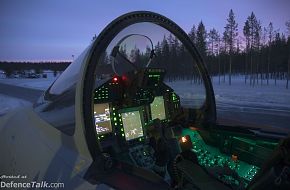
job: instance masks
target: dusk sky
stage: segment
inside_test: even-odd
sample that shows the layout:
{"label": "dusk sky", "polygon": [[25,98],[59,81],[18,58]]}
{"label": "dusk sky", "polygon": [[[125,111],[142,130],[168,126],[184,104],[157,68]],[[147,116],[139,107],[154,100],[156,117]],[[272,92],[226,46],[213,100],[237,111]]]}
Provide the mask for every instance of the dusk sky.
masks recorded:
{"label": "dusk sky", "polygon": [[0,0],[0,61],[7,60],[11,61],[22,60],[71,60],[73,55],[77,56],[89,45],[94,34],[99,34],[104,27],[117,17],[130,11],[143,10],[153,11],[161,14],[169,18],[175,22],[180,26],[188,33],[193,24],[197,25],[202,20],[208,30],[214,26],[222,34],[228,16],[229,10],[233,9],[236,19],[239,24],[239,32],[241,35],[245,20],[253,11],[257,18],[261,20],[263,27],[268,25],[271,20],[273,22],[275,29],[280,29],[280,32],[286,33],[285,21],[290,20],[290,0],[107,0],[103,1],[91,0]]}

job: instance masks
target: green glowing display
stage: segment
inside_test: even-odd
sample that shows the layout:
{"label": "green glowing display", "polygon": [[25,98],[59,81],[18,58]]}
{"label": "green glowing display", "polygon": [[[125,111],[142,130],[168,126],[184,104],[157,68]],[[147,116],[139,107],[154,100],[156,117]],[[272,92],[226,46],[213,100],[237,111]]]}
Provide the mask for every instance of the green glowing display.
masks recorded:
{"label": "green glowing display", "polygon": [[161,120],[167,119],[166,118],[166,116],[165,109],[163,96],[159,96],[155,97],[153,102],[150,105],[151,110],[151,114],[152,120],[159,118]]}

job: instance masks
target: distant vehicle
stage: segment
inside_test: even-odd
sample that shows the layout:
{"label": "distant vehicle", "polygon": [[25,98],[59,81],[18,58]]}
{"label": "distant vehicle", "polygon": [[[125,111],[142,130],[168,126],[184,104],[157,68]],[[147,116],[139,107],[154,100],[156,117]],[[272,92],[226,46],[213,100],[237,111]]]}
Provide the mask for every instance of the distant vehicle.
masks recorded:
{"label": "distant vehicle", "polygon": [[5,72],[0,70],[0,78],[6,78],[6,73]]}
{"label": "distant vehicle", "polygon": [[20,75],[18,74],[12,74],[11,73],[10,78],[20,78]]}
{"label": "distant vehicle", "polygon": [[27,78],[40,78],[42,76],[39,74],[33,73],[29,73]]}
{"label": "distant vehicle", "polygon": [[[258,126],[246,126],[240,123],[222,124],[217,122],[215,98],[210,77],[201,56],[187,34],[176,24],[162,15],[145,11],[139,11],[122,15],[107,26],[85,51],[65,70],[32,107],[26,107],[0,117],[0,175],[27,176],[19,182],[35,182],[63,183],[65,189],[94,189],[149,190],[172,189],[184,190],[195,189],[226,190],[231,189],[248,190],[271,189],[289,189],[290,147],[290,139],[281,131],[269,132]],[[166,54],[169,48],[175,48],[175,54]],[[1,184],[9,183],[9,179],[2,178]],[[30,78],[37,78],[37,74],[31,74]],[[170,44],[165,42],[165,38],[170,39]],[[12,179],[15,183],[19,179]]]}

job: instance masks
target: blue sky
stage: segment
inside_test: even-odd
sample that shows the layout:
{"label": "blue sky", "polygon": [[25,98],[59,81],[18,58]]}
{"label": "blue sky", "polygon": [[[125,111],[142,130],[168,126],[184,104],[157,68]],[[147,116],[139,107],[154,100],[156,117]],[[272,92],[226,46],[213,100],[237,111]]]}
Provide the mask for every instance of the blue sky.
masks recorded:
{"label": "blue sky", "polygon": [[147,10],[156,12],[168,17],[188,32],[192,26],[202,20],[208,29],[214,27],[222,32],[226,23],[226,19],[231,8],[236,15],[236,19],[239,24],[239,33],[242,33],[242,27],[248,15],[253,11],[261,21],[263,26],[267,26],[270,21],[274,22],[274,27],[285,33],[285,22],[290,19],[290,0],[107,0],[103,1],[91,0],[0,0],[0,60],[71,60],[73,55],[77,56],[88,46],[94,34],[98,34],[102,29],[114,19],[122,14],[132,11],[139,10]]}

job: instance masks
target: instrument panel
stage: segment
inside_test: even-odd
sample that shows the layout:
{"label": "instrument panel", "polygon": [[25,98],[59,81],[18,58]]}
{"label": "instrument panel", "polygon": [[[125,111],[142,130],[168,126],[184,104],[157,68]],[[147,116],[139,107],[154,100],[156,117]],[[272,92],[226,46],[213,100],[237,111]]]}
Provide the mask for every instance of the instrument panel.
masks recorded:
{"label": "instrument panel", "polygon": [[163,82],[165,73],[165,70],[161,69],[145,69],[135,73],[128,73],[127,75],[119,76],[115,76],[106,81],[98,81],[98,83],[94,93],[94,118],[96,130],[98,138],[101,142],[113,136],[117,138],[118,142],[125,145],[135,144],[139,142],[143,142],[146,138],[146,127],[153,119],[159,119],[163,122],[168,122],[179,112],[180,106],[180,100],[177,94],[175,94],[173,90]]}
{"label": "instrument panel", "polygon": [[[197,155],[198,163],[203,167],[207,168],[208,172],[211,173],[220,168],[220,170],[226,170],[226,167],[230,169],[235,173],[237,173],[239,177],[243,179],[244,184],[246,187],[260,169],[258,166],[250,164],[244,161],[240,160],[236,153],[230,156],[225,154],[221,152],[219,148],[211,146],[205,143],[198,131],[190,129],[184,129],[182,132],[182,136],[186,138],[186,141],[190,141],[190,147],[193,152]],[[230,178],[225,180],[230,181]],[[233,175],[235,174],[230,174]]]}
{"label": "instrument panel", "polygon": [[[97,81],[96,88],[94,94],[94,118],[97,137],[104,152],[109,152],[112,156],[120,161],[144,168],[152,170],[157,160],[163,158],[162,153],[149,143],[152,137],[150,133],[150,127],[156,119],[162,123],[162,130],[166,129],[173,131],[173,136],[182,139],[177,141],[178,145],[175,149],[175,141],[167,147],[170,147],[171,155],[175,156],[181,152],[184,146],[189,146],[185,149],[190,149],[197,157],[198,163],[206,169],[216,171],[219,166],[223,170],[228,167],[233,171],[233,177],[236,173],[244,182],[244,187],[251,181],[260,168],[256,166],[238,159],[238,157],[234,154],[230,156],[220,152],[218,148],[206,144],[197,131],[193,131],[186,126],[182,126],[181,133],[177,132],[175,135],[174,129],[179,129],[179,126],[169,126],[174,119],[181,113],[180,97],[174,91],[174,90],[164,83],[165,70],[161,69],[144,69],[138,72],[134,72],[121,76],[114,76],[110,79]],[[237,183],[233,179],[231,183]]]}

